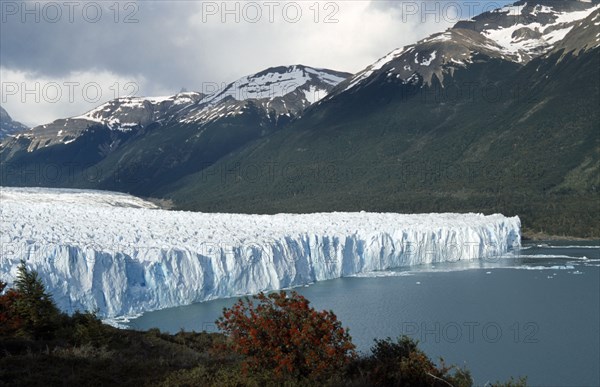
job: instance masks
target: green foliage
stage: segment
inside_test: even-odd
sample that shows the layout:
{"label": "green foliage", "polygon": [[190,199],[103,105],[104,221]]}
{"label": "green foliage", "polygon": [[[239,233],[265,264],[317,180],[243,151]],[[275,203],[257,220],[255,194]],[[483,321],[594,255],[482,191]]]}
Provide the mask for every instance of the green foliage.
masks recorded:
{"label": "green foliage", "polygon": [[28,337],[32,337],[36,339],[53,337],[57,328],[60,316],[60,312],[51,297],[46,291],[45,287],[38,275],[36,271],[31,271],[27,269],[24,261],[21,261],[15,283],[15,290],[19,295],[13,306],[13,313],[19,317],[23,322],[18,331],[19,334]]}
{"label": "green foliage", "polygon": [[74,345],[89,345],[100,346],[108,344],[106,336],[106,327],[97,316],[95,312],[79,312],[79,311],[70,316],[64,316],[61,326],[60,334],[58,336],[67,340]]}
{"label": "green foliage", "polygon": [[397,342],[393,342],[390,337],[384,340],[375,339],[375,344],[371,349],[373,359],[378,362],[383,363],[388,363],[403,358],[408,357],[409,354],[417,350],[417,342],[406,336],[402,336]]}
{"label": "green foliage", "polygon": [[[598,199],[600,168],[600,137],[598,129],[600,96],[597,72],[600,57],[597,49],[575,56],[569,55],[559,61],[557,56],[535,60],[524,66],[503,62],[474,64],[446,79],[445,89],[425,86],[417,91],[407,89],[405,85],[375,85],[363,88],[358,92],[312,108],[289,127],[231,153],[209,168],[191,175],[168,187],[161,189],[160,193],[173,199],[179,209],[206,211],[259,213],[342,211],[388,211],[406,213],[451,212],[476,212],[520,215],[525,230],[553,235],[600,237],[600,203]],[[503,94],[497,102],[482,97],[483,84]],[[463,90],[463,98],[443,99],[443,90]],[[475,85],[473,95],[465,90],[465,85]]]}
{"label": "green foliage", "polygon": [[455,367],[447,367],[443,364],[439,367],[418,348],[417,343],[408,337],[403,336],[394,342],[389,338],[385,340],[375,340],[375,344],[372,348],[372,355],[363,361],[354,372],[358,371],[367,377],[371,385],[384,386],[439,386],[470,387],[472,383],[472,378],[467,370],[455,369],[454,373],[450,373]]}

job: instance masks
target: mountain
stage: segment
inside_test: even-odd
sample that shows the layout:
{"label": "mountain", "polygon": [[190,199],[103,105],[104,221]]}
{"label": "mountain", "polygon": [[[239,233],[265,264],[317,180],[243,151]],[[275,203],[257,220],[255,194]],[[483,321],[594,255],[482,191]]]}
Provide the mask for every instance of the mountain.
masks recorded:
{"label": "mountain", "polygon": [[[139,97],[120,98],[108,102],[80,116],[57,120],[50,124],[38,126],[27,133],[7,140],[0,145],[0,156],[5,163],[3,178],[5,185],[73,186],[119,190],[147,195],[165,184],[209,166],[221,157],[250,141],[270,134],[296,118],[312,103],[324,97],[326,93],[351,74],[297,65],[271,68],[243,78],[210,95],[188,92],[168,97],[143,98]],[[35,165],[51,165],[59,170],[58,177],[52,179],[42,174],[22,174],[22,170]]]}
{"label": "mountain", "polygon": [[86,129],[93,126],[102,126],[114,132],[128,132],[140,130],[153,124],[175,124],[180,123],[206,125],[223,118],[241,114],[249,108],[256,107],[265,115],[276,122],[281,119],[288,121],[314,102],[324,97],[331,89],[350,75],[330,70],[316,69],[300,65],[295,66],[270,68],[259,73],[245,77],[226,86],[222,91],[209,95],[193,92],[187,92],[165,97],[125,97],[112,100],[80,116],[57,120],[51,123],[35,127],[25,137],[32,138],[27,151],[31,152],[41,147],[68,143],[86,133]]}
{"label": "mountain", "polygon": [[[434,76],[441,83],[447,75],[451,76],[455,71],[484,58],[491,59],[499,59],[524,64],[550,51],[576,26],[597,10],[598,0],[588,2],[571,0],[562,1],[550,0],[533,2],[520,1],[509,6],[479,15],[470,20],[458,22],[454,27],[444,32],[435,34],[412,45],[394,50],[370,66],[340,84],[333,92],[328,95],[328,100],[347,90],[355,91],[375,80],[385,77],[387,81],[398,80],[405,83],[422,81],[428,85],[432,84]],[[589,35],[594,40],[599,37]]]}
{"label": "mountain", "polygon": [[[446,31],[393,51],[355,75],[300,66],[278,67],[245,77],[210,95],[193,94],[176,105],[177,97],[115,101],[67,122],[58,121],[44,138],[41,129],[6,140],[0,145],[3,184],[93,188],[134,193],[139,196],[171,199],[178,209],[211,212],[263,213],[336,211],[449,212],[479,212],[521,216],[526,232],[573,236],[599,237],[600,141],[599,119],[600,91],[600,1],[557,0],[524,1],[462,21]],[[136,113],[121,114],[124,104],[132,105]],[[40,166],[55,171],[52,175],[40,171]]]}
{"label": "mountain", "polygon": [[542,231],[556,235],[600,236],[598,194],[600,187],[600,143],[599,116],[600,20],[598,2],[560,1],[517,2],[514,15],[506,8],[457,24],[454,28],[393,52],[337,86],[328,96],[307,109],[302,117],[280,131],[237,150],[200,173],[189,176],[157,192],[171,199],[181,208],[206,211],[266,213],[358,210],[407,212],[478,211],[520,216],[527,231],[531,233]]}
{"label": "mountain", "polygon": [[32,139],[27,150],[32,152],[40,148],[60,144],[68,144],[86,133],[89,127],[101,126],[113,132],[130,132],[139,130],[152,124],[161,122],[175,113],[182,108],[200,100],[205,96],[199,93],[183,93],[168,97],[159,97],[151,98],[129,97],[119,98],[108,102],[80,116],[57,120],[51,123],[34,127],[28,134],[23,136]]}
{"label": "mountain", "polygon": [[211,95],[204,99],[198,104],[184,110],[180,120],[187,122],[204,122],[220,118],[229,114],[238,113],[246,107],[250,101],[263,111],[268,113],[276,118],[296,116],[306,108],[326,96],[331,89],[350,76],[352,74],[323,69],[317,69],[300,65],[270,68],[256,74],[244,77],[228,85],[221,91]]}
{"label": "mountain", "polygon": [[28,129],[25,125],[21,124],[20,122],[14,121],[12,119],[5,109],[0,106],[0,141],[5,138],[11,135],[14,135],[20,132],[24,131]]}

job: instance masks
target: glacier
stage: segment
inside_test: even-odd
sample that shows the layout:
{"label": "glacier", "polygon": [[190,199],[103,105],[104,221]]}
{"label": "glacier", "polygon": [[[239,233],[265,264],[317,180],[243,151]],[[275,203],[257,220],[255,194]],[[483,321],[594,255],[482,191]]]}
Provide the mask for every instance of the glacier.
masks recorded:
{"label": "glacier", "polygon": [[16,188],[0,187],[0,279],[10,285],[14,282],[20,260],[38,272],[59,307],[66,312],[97,310],[99,316],[106,319],[139,314],[148,311],[198,302],[304,285],[319,281],[428,263],[495,258],[520,247],[520,218],[500,215],[463,214],[327,213],[303,214],[254,215],[171,211],[158,209],[153,203],[124,194],[96,191],[37,188]]}

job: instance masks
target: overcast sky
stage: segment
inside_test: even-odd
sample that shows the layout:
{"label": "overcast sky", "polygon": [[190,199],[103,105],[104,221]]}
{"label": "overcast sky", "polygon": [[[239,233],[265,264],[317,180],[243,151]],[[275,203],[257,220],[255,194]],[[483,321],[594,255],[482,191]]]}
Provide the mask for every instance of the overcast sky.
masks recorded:
{"label": "overcast sky", "polygon": [[447,29],[459,20],[505,4],[510,1],[385,1],[365,0],[343,1],[96,1],[34,1],[22,2],[2,0],[0,4],[0,77],[2,89],[2,105],[14,119],[29,125],[47,123],[55,119],[78,115],[114,97],[131,95],[142,96],[172,95],[184,88],[190,91],[205,91],[273,66],[299,64],[356,73],[392,50],[415,42],[432,33]]}

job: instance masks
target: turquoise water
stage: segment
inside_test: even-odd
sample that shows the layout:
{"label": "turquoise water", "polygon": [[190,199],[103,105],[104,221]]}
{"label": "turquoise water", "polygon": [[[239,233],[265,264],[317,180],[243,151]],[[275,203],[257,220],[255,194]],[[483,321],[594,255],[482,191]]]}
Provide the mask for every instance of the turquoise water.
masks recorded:
{"label": "turquoise water", "polygon": [[[317,309],[332,309],[348,328],[359,351],[368,352],[375,338],[393,337],[406,334],[420,341],[420,347],[435,360],[442,356],[447,363],[469,367],[478,385],[522,375],[528,377],[529,385],[600,386],[600,250],[596,248],[571,247],[589,245],[582,242],[563,242],[567,247],[530,245],[513,258],[498,258],[490,261],[431,265],[375,274],[370,276],[345,278],[322,282],[296,290],[308,298]],[[236,300],[226,299],[150,312],[130,322],[130,326],[137,329],[159,328],[164,331],[175,332],[181,329],[216,331],[214,323],[224,308],[231,306]]]}

